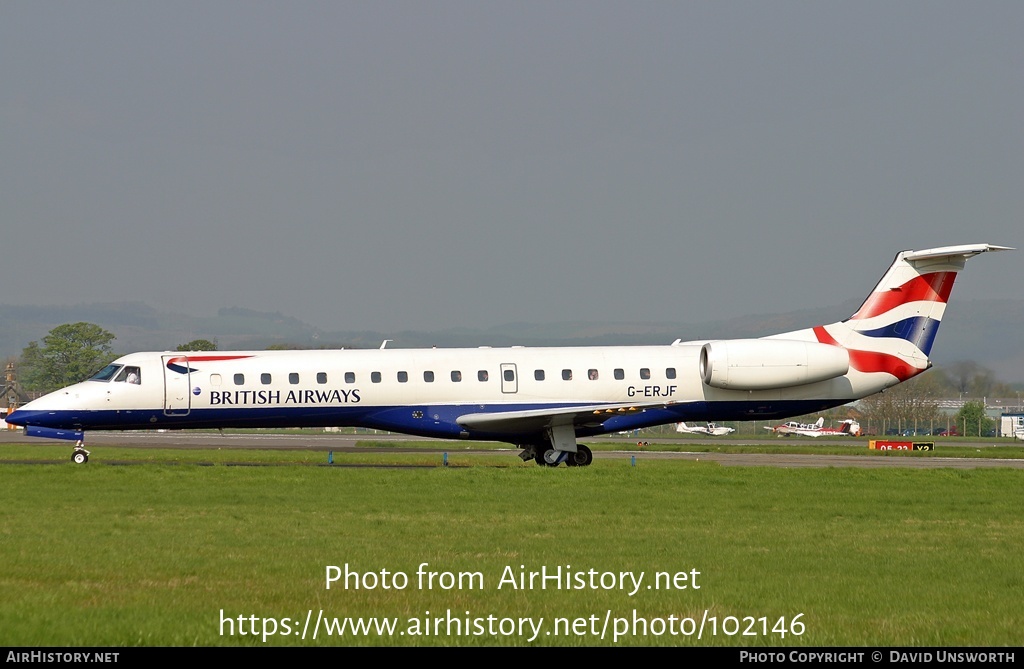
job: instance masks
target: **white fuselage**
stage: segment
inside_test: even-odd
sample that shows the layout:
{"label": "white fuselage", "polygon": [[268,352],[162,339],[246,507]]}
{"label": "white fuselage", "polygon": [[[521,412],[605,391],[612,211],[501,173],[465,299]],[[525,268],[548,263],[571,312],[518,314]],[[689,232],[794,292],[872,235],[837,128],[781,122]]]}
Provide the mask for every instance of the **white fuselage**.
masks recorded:
{"label": "white fuselage", "polygon": [[644,409],[578,429],[581,435],[676,421],[777,417],[838,405],[891,383],[884,375],[850,372],[834,379],[793,387],[765,390],[726,390],[706,385],[698,369],[701,342],[666,346],[276,351],[185,353],[136,353],[114,361],[126,370],[137,368],[139,384],[116,380],[116,372],[108,380],[82,382],[39,399],[18,410],[33,423],[72,429],[198,428],[208,426],[363,426],[433,436],[471,438],[499,438],[518,442],[541,438],[544,428],[531,421],[466,428],[458,420],[468,414],[542,411],[576,406],[635,405]]}

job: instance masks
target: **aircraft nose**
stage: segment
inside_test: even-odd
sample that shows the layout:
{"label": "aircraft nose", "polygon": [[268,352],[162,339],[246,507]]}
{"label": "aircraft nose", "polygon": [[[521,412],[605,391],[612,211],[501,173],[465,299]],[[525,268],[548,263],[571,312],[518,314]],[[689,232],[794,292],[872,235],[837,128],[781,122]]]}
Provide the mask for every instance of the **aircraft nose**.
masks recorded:
{"label": "aircraft nose", "polygon": [[40,418],[46,415],[42,410],[36,399],[13,410],[5,419],[7,423],[21,427],[26,427],[32,424],[37,424]]}

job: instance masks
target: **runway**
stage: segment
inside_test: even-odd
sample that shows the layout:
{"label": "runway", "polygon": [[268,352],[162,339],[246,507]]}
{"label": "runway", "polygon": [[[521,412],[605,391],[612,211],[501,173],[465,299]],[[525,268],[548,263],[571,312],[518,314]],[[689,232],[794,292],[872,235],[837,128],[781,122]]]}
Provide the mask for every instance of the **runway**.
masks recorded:
{"label": "runway", "polygon": [[[520,452],[515,448],[479,448],[472,442],[436,440],[392,434],[336,434],[310,431],[292,434],[250,433],[225,433],[169,431],[165,432],[90,432],[87,436],[87,447],[101,453],[103,446],[123,448],[275,450],[308,450],[343,453],[453,453],[477,455],[492,455],[504,453],[513,458]],[[697,452],[671,451],[594,450],[594,459],[622,459],[635,457],[637,461],[666,459],[716,462],[724,466],[765,466],[786,468],[829,467],[879,468],[883,467],[968,469],[997,467],[1024,469],[1024,459],[935,457],[876,454],[868,455]],[[694,440],[685,442],[674,439],[647,439],[652,444],[672,444],[685,448],[687,443],[726,445],[754,444],[776,446],[791,443],[807,446],[807,441],[767,439]],[[0,445],[13,443],[54,445],[62,442],[25,437],[18,431],[0,431]],[[989,441],[975,443],[957,442],[956,447],[980,449],[998,445],[1013,445],[1011,440],[997,445]],[[631,442],[630,438],[592,439],[591,444]],[[431,442],[436,442],[437,448],[404,446],[402,442]],[[359,442],[387,442],[388,446],[358,446]],[[866,441],[850,441],[849,445],[866,447]]]}

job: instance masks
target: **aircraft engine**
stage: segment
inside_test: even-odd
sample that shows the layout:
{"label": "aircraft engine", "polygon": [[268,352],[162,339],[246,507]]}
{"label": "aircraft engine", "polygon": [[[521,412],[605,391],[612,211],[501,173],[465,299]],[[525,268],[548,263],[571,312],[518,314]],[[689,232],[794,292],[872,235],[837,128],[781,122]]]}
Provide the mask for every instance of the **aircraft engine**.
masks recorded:
{"label": "aircraft engine", "polygon": [[748,339],[712,341],[703,345],[699,360],[699,371],[704,383],[715,388],[735,390],[762,390],[791,387],[813,383],[845,375],[849,369],[849,352],[844,348],[821,343],[789,340]]}

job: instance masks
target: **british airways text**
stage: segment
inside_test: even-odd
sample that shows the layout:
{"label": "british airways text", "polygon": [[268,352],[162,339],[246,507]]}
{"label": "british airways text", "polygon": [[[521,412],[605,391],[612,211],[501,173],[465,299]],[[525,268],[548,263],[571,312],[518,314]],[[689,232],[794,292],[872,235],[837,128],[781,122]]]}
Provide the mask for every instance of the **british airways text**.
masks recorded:
{"label": "british airways text", "polygon": [[341,404],[358,403],[361,399],[359,389],[344,390],[340,389],[333,390],[291,390],[286,393],[281,391],[263,390],[210,391],[210,405],[252,405],[297,404]]}

